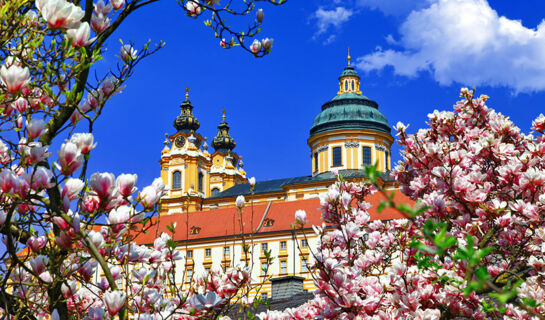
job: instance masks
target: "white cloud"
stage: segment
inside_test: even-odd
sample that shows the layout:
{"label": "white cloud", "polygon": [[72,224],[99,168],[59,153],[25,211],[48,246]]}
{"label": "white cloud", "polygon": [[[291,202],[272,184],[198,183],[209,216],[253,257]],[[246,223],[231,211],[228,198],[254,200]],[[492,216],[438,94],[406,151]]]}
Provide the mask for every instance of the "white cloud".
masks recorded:
{"label": "white cloud", "polygon": [[336,28],[340,27],[344,22],[348,21],[353,14],[352,10],[342,7],[338,7],[333,10],[328,10],[320,8],[314,13],[313,17],[317,20],[317,24],[318,30],[315,35],[319,35],[323,34],[332,26]]}
{"label": "white cloud", "polygon": [[374,10],[378,10],[382,11],[385,15],[404,15],[409,13],[414,10],[422,9],[428,6],[432,0],[357,0],[356,3],[357,6],[369,8]]}
{"label": "white cloud", "polygon": [[545,21],[538,25],[536,29],[530,29],[523,26],[520,21],[498,16],[497,12],[490,7],[486,0],[439,0],[427,8],[411,12],[401,26],[399,44],[403,50],[379,50],[358,59],[358,67],[365,71],[378,70],[388,66],[393,67],[395,74],[411,77],[416,77],[420,71],[429,71],[440,84],[448,85],[454,82],[469,86],[478,85],[504,86],[512,88],[516,92],[531,92],[545,89]]}

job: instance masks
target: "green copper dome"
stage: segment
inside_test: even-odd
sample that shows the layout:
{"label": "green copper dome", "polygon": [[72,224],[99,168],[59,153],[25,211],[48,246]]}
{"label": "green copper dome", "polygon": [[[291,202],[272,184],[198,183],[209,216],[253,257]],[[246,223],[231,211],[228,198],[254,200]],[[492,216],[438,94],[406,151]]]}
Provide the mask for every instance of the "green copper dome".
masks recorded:
{"label": "green copper dome", "polygon": [[349,76],[357,76],[359,79],[359,75],[358,74],[353,67],[349,66],[347,66],[343,71],[340,76],[340,77]]}
{"label": "green copper dome", "polygon": [[359,129],[379,131],[390,134],[391,130],[386,118],[378,109],[377,103],[360,94],[348,92],[336,96],[322,106],[322,112],[315,117],[310,133],[311,136],[324,132],[346,129]]}

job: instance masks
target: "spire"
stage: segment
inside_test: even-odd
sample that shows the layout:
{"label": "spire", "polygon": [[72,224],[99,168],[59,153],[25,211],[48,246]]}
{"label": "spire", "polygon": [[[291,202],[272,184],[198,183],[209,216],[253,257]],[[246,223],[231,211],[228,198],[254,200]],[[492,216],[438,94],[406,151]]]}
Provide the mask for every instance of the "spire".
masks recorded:
{"label": "spire", "polygon": [[191,131],[195,131],[200,127],[200,123],[192,113],[193,107],[189,99],[189,89],[186,85],[185,101],[183,101],[180,107],[181,108],[180,115],[176,118],[174,122],[174,126],[179,132],[186,133],[190,133]]}
{"label": "spire", "polygon": [[225,108],[222,111],[222,122],[218,126],[218,134],[213,140],[211,144],[213,148],[217,151],[225,153],[229,153],[235,148],[236,144],[233,138],[229,136],[229,127],[225,120]]}
{"label": "spire", "polygon": [[360,78],[358,74],[355,69],[351,65],[350,49],[348,46],[347,65],[344,69],[339,78],[339,88],[338,95],[347,93],[351,93],[361,95],[362,93],[360,90]]}

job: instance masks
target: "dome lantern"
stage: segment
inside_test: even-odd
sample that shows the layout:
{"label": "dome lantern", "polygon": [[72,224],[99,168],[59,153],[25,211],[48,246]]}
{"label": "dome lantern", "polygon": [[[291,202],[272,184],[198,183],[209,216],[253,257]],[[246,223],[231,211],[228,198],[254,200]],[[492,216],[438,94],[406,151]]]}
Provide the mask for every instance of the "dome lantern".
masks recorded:
{"label": "dome lantern", "polygon": [[181,110],[180,115],[175,119],[174,123],[174,127],[180,132],[188,134],[195,131],[200,127],[200,123],[197,119],[192,113],[193,107],[189,99],[189,90],[186,86],[186,93],[185,97],[186,97],[185,101],[180,106]]}
{"label": "dome lantern", "polygon": [[213,140],[211,144],[214,149],[219,152],[225,153],[229,153],[235,148],[236,144],[233,138],[229,136],[229,127],[225,120],[225,109],[223,109],[222,122],[218,126],[218,134]]}
{"label": "dome lantern", "polygon": [[353,93],[361,95],[362,93],[360,90],[360,79],[359,75],[351,65],[350,49],[348,47],[347,65],[341,74],[339,78],[339,90],[338,95],[346,93]]}

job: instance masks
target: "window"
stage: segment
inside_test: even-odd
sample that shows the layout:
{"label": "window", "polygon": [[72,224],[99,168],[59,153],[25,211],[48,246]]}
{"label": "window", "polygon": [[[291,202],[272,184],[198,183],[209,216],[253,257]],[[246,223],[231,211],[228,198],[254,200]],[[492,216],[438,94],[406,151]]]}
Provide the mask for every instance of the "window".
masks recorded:
{"label": "window", "polygon": [[193,250],[188,250],[187,253],[187,258],[193,258]]}
{"label": "window", "polygon": [[262,262],[261,265],[261,275],[263,276],[267,275],[268,271],[268,263],[266,262]]}
{"label": "window", "polygon": [[201,192],[203,191],[203,174],[204,173],[200,172],[198,174],[198,191]]}
{"label": "window", "polygon": [[211,255],[211,248],[206,248],[205,251],[205,255],[206,257],[210,257]]}
{"label": "window", "polygon": [[210,267],[206,267],[205,270],[205,275],[208,275],[210,271]]}
{"label": "window", "polygon": [[192,235],[194,235],[199,234],[199,233],[201,229],[200,227],[194,226],[192,228],[191,226],[190,233]]}
{"label": "window", "polygon": [[287,249],[287,245],[286,241],[281,241],[280,244],[280,248],[281,250],[285,250]]}
{"label": "window", "polygon": [[388,170],[389,154],[388,151],[385,151],[385,170]]}
{"label": "window", "polygon": [[261,246],[261,251],[264,252],[268,250],[268,244],[266,243],[262,243]]}
{"label": "window", "polygon": [[268,298],[268,297],[267,293],[262,293],[261,296],[262,299],[264,300]]}
{"label": "window", "polygon": [[345,81],[344,83],[345,91],[349,90],[348,89],[348,81]]}
{"label": "window", "polygon": [[274,224],[274,220],[269,218],[265,219],[264,223],[264,227],[272,227]]}
{"label": "window", "polygon": [[286,274],[287,272],[287,261],[285,260],[281,261],[280,262],[280,273],[282,274]]}
{"label": "window", "polygon": [[214,188],[211,190],[212,196],[215,196],[219,194],[220,190],[218,188]]}
{"label": "window", "polygon": [[301,272],[305,273],[309,272],[308,271],[307,259],[302,259],[301,262]]}
{"label": "window", "polygon": [[181,187],[181,172],[179,171],[175,171],[172,175],[172,188],[175,189],[180,189]]}
{"label": "window", "polygon": [[315,152],[314,155],[314,171],[318,171],[318,152]]}
{"label": "window", "polygon": [[362,147],[363,164],[366,165],[371,165],[372,160],[371,157],[371,147],[366,146]]}
{"label": "window", "polygon": [[193,270],[191,269],[186,269],[186,273],[187,281],[190,281],[192,279],[193,275]]}
{"label": "window", "polygon": [[342,164],[342,148],[340,147],[334,147],[333,150],[333,166],[341,166]]}
{"label": "window", "polygon": [[224,247],[224,255],[228,256],[230,253],[230,248],[228,247]]}
{"label": "window", "polygon": [[308,247],[308,243],[307,239],[302,239],[301,242],[301,247],[306,248],[304,247]]}

